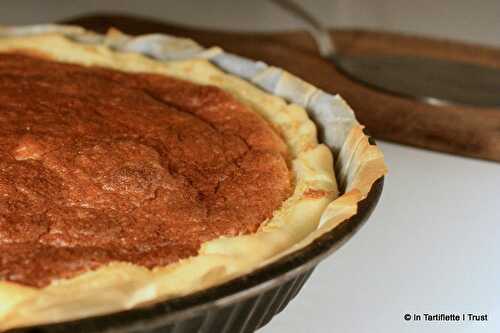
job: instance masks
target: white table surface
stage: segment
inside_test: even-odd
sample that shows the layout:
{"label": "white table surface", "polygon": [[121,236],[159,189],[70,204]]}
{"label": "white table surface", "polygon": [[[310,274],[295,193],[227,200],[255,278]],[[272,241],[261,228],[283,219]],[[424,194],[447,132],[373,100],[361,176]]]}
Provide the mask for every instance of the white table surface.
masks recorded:
{"label": "white table surface", "polygon": [[[341,332],[345,333],[376,332],[500,332],[500,164],[431,152],[379,141],[390,169],[379,204],[371,217],[358,233],[337,252],[320,264],[295,300],[267,326],[259,331],[263,333],[294,332]],[[407,313],[470,313],[488,313],[488,322],[406,322],[402,317]]]}
{"label": "white table surface", "polygon": [[[308,333],[337,332],[348,333],[381,332],[388,333],[411,332],[500,332],[500,164],[452,156],[383,142],[379,142],[384,153],[390,170],[379,205],[366,225],[347,243],[318,267],[300,294],[288,307],[260,332],[265,333]],[[484,0],[479,3],[465,0],[424,0],[417,2],[394,0],[373,1],[309,0],[305,4],[322,20],[340,26],[358,26],[418,33],[465,40],[500,46],[500,0]],[[99,1],[95,0],[47,1],[26,0],[1,2],[0,7],[0,24],[29,24],[53,21],[82,13],[102,10],[134,13],[179,23],[236,30],[266,30],[298,27],[300,23],[288,17],[266,1],[241,1],[235,6],[233,0],[220,0],[216,2],[188,0],[181,1],[165,0],[143,1],[121,0]],[[470,313],[488,313],[487,323],[470,322],[449,323],[407,322],[402,317],[407,313]]]}

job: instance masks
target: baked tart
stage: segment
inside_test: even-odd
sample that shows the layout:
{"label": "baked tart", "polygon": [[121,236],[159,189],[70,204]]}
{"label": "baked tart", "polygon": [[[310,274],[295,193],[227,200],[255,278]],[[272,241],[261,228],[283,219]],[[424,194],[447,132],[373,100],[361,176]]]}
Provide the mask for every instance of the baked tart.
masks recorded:
{"label": "baked tart", "polygon": [[[360,126],[354,123],[333,135],[333,152],[342,163],[334,163],[331,147],[318,143],[317,128],[303,107],[286,101],[243,79],[221,70],[209,60],[221,50],[215,49],[180,60],[160,60],[125,48],[138,41],[115,31],[100,37],[77,27],[42,30],[2,29],[0,49],[0,330],[43,323],[62,321],[128,309],[195,292],[224,282],[252,271],[306,244],[355,213],[357,204],[368,192],[372,183],[386,172],[381,152],[369,143]],[[309,88],[305,83],[288,79],[292,88]],[[178,45],[170,43],[168,48],[179,51]]]}

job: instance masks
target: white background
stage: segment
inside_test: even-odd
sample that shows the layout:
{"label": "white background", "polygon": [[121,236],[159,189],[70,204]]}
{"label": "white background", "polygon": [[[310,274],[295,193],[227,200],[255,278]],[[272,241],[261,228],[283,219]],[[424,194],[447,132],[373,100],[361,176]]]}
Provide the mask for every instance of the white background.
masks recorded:
{"label": "white background", "polygon": [[[500,164],[446,155],[383,142],[379,143],[385,154],[390,170],[380,204],[367,224],[342,248],[319,266],[297,298],[260,333],[321,332],[359,333],[366,332],[500,332]],[[491,45],[500,46],[500,1],[493,0],[481,1],[432,0],[410,1],[387,0],[381,1],[310,1],[302,1],[324,22],[334,26],[351,26],[393,30],[462,40]],[[136,13],[183,24],[239,30],[267,30],[300,27],[299,23],[283,14],[270,3],[263,1],[95,1],[20,1],[0,2],[0,24],[27,24],[52,21],[82,13],[103,10]],[[404,313],[470,313],[488,314],[489,321],[485,323],[451,323],[405,322]]]}

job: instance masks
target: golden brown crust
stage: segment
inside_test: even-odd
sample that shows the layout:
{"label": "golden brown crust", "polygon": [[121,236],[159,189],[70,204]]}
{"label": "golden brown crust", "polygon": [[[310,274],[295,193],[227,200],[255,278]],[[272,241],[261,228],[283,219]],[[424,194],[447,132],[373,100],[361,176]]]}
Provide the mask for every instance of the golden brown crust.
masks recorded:
{"label": "golden brown crust", "polygon": [[[350,156],[351,164],[345,172],[348,192],[336,200],[337,186],[332,167],[333,162],[330,150],[325,146],[317,143],[315,126],[301,107],[286,104],[282,99],[263,92],[245,81],[222,72],[205,60],[176,61],[161,63],[137,54],[115,53],[105,46],[83,45],[71,42],[56,34],[0,39],[0,52],[16,51],[42,53],[51,59],[87,65],[95,65],[133,72],[144,72],[170,75],[203,84],[212,84],[225,90],[268,120],[283,135],[292,156],[291,166],[294,176],[295,188],[293,194],[255,234],[228,238],[220,238],[203,244],[198,255],[168,266],[150,270],[130,264],[117,262],[67,280],[59,280],[40,290],[0,281],[0,330],[39,323],[52,322],[107,313],[189,293],[218,284],[253,270],[291,251],[306,245],[320,234],[329,230],[356,212],[357,202],[365,196],[374,181],[386,172],[381,152],[369,144],[365,136],[356,127],[350,130],[344,155]],[[320,193],[325,195],[309,195]]]}
{"label": "golden brown crust", "polygon": [[284,142],[264,119],[217,87],[194,84],[162,75],[126,73],[97,67],[89,67],[50,61],[20,54],[0,53],[0,150],[0,254],[0,274],[5,280],[39,288],[46,286],[53,280],[71,277],[114,261],[128,262],[147,267],[163,266],[197,254],[201,243],[222,236],[233,236],[255,232],[263,221],[268,220],[292,192],[291,175],[287,165],[287,148]]}

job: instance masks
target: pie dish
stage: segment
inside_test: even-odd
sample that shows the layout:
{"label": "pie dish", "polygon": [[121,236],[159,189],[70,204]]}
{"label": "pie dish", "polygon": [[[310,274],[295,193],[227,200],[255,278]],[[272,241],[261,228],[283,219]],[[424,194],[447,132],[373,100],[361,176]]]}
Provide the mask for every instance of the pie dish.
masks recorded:
{"label": "pie dish", "polygon": [[[132,39],[115,31],[103,37],[77,28],[41,29],[5,29],[0,44],[1,107],[10,112],[1,119],[8,129],[2,139],[5,153],[2,184],[3,197],[31,204],[12,212],[4,209],[0,238],[2,242],[0,296],[0,330],[36,324],[69,320],[139,307],[167,299],[191,294],[256,270],[308,244],[355,213],[358,202],[365,198],[373,184],[386,170],[380,150],[370,143],[357,122],[341,123],[333,135],[324,130],[331,148],[318,143],[316,127],[303,108],[272,95],[237,77],[221,71],[203,57],[222,66],[228,58],[220,58],[218,49],[204,50],[186,60],[157,61],[133,51],[157,36]],[[310,89],[306,83],[286,78],[287,74],[269,67],[261,86],[273,81],[277,74],[286,76],[275,88],[278,92]],[[182,54],[187,48],[170,41],[168,47]],[[150,48],[150,52],[163,54],[165,50]],[[334,176],[332,149],[337,159]],[[339,198],[338,181],[343,193]],[[319,98],[311,91],[310,99]]]}

